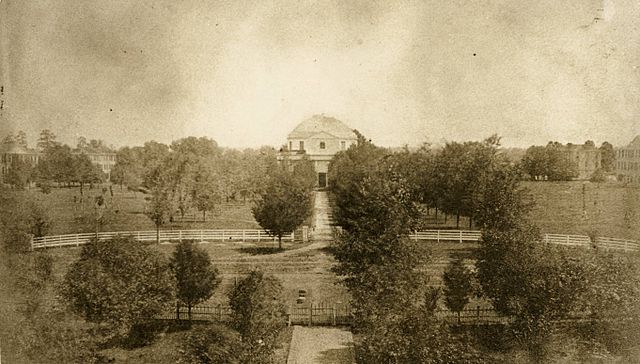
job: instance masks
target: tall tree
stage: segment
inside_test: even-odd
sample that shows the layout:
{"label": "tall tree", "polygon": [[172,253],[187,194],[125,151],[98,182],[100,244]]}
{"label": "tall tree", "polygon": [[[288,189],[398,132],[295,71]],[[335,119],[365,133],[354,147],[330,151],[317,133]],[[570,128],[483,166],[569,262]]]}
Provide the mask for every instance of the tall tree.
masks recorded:
{"label": "tall tree", "polygon": [[283,288],[281,283],[276,277],[267,275],[260,271],[252,270],[245,278],[241,279],[229,295],[229,302],[232,309],[232,325],[240,334],[243,340],[245,351],[243,363],[253,364],[270,363],[270,357],[274,350],[278,333],[286,326],[286,311],[282,294]]}
{"label": "tall tree", "polygon": [[220,282],[218,270],[212,264],[210,258],[206,251],[190,242],[185,241],[178,244],[170,260],[170,265],[175,275],[177,287],[176,295],[179,300],[188,307],[188,317],[191,321],[191,307],[210,298],[213,292]]}
{"label": "tall tree", "polygon": [[614,149],[612,144],[606,141],[602,143],[600,148],[601,154],[601,163],[602,169],[606,172],[613,172],[615,166],[615,162],[616,158]]}
{"label": "tall tree", "polygon": [[160,243],[159,235],[160,227],[164,225],[170,218],[174,210],[173,200],[172,202],[169,192],[165,189],[158,187],[152,190],[149,197],[147,197],[148,203],[145,209],[145,215],[152,220],[156,228],[156,243]]}
{"label": "tall tree", "polygon": [[311,192],[308,187],[288,173],[283,171],[282,173],[278,173],[271,177],[265,189],[260,193],[260,197],[252,208],[252,212],[256,220],[270,235],[278,238],[278,243],[280,250],[282,247],[282,237],[287,234],[291,233],[302,224],[312,211],[312,203]]}
{"label": "tall tree", "polygon": [[458,314],[458,322],[460,319],[460,313],[468,303],[473,290],[472,281],[473,277],[472,274],[467,267],[465,267],[462,259],[455,259],[450,262],[449,265],[443,275],[445,304],[450,310]]}
{"label": "tall tree", "polygon": [[50,148],[58,144],[56,135],[50,130],[49,129],[45,129],[40,132],[39,139],[38,138],[37,146],[40,151],[45,151]]}
{"label": "tall tree", "polygon": [[69,303],[72,310],[91,322],[106,323],[117,337],[132,333],[132,329],[150,321],[153,317],[167,309],[174,297],[174,282],[165,258],[156,252],[128,237],[116,237],[105,241],[93,240],[83,246],[78,260],[72,264],[65,276],[61,289],[61,294]]}

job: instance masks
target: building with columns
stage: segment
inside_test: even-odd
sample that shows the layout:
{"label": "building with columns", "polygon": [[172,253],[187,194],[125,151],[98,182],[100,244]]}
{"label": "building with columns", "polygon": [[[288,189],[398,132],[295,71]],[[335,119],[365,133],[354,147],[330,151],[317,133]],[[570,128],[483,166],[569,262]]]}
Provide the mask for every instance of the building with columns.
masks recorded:
{"label": "building with columns", "polygon": [[620,148],[616,148],[615,153],[616,157],[615,168],[615,172],[618,180],[629,183],[640,184],[640,135],[637,135],[629,145]]}
{"label": "building with columns", "polygon": [[317,175],[317,187],[324,188],[328,186],[329,182],[327,178],[329,163],[335,154],[342,150],[346,150],[352,145],[357,144],[357,137],[354,131],[344,123],[334,118],[322,115],[315,115],[297,125],[287,137],[287,142],[285,146],[278,154],[278,160],[282,162],[286,160],[293,162],[300,160],[305,156],[312,161]]}

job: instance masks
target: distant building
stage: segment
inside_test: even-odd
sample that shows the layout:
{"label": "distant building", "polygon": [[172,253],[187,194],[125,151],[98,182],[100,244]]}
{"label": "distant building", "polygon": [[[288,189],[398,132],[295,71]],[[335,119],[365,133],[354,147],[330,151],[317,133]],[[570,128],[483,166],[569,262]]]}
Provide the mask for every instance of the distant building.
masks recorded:
{"label": "distant building", "polygon": [[617,148],[615,151],[616,159],[615,170],[618,180],[630,183],[640,184],[640,135],[635,137],[631,143],[625,147]]}
{"label": "distant building", "polygon": [[[0,144],[0,176],[4,178],[10,169],[13,162],[19,159],[34,166],[38,164],[42,153],[34,149],[30,149],[16,143],[9,144]],[[106,175],[108,180],[110,180],[110,174],[112,169],[116,162],[116,153],[106,148],[103,150],[74,150],[72,154],[86,154],[92,163],[100,168]]]}
{"label": "distant building", "polygon": [[282,162],[286,160],[294,162],[300,160],[306,155],[313,162],[315,170],[317,174],[317,186],[323,188],[328,186],[327,174],[329,163],[333,156],[341,150],[345,150],[357,143],[357,137],[353,130],[342,122],[334,118],[321,115],[314,115],[314,116],[300,123],[287,137],[287,143],[284,149],[278,154],[278,160]]}
{"label": "distant building", "polygon": [[595,171],[601,168],[602,157],[601,150],[593,144],[586,143],[582,145],[577,145],[569,143],[562,149],[567,159],[573,163],[577,168],[577,172],[578,174],[577,179],[584,180],[591,178]]}
{"label": "distant building", "polygon": [[0,174],[3,178],[7,174],[14,162],[18,160],[28,163],[34,166],[38,163],[40,154],[35,150],[27,148],[17,143],[12,143],[10,144],[4,144],[0,145]]}
{"label": "distant building", "polygon": [[116,153],[109,150],[105,148],[104,150],[74,150],[73,154],[84,154],[88,156],[93,165],[99,167],[106,176],[108,182],[111,176],[110,174],[112,169],[116,163]]}

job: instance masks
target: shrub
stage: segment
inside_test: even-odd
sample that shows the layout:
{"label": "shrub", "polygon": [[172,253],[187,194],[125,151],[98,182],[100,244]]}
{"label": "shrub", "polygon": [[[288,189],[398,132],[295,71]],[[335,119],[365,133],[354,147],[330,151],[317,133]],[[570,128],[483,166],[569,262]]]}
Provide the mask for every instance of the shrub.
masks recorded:
{"label": "shrub", "polygon": [[194,327],[181,346],[182,355],[179,361],[180,364],[235,364],[240,363],[242,348],[242,344],[241,339],[238,333],[222,325],[215,324]]}

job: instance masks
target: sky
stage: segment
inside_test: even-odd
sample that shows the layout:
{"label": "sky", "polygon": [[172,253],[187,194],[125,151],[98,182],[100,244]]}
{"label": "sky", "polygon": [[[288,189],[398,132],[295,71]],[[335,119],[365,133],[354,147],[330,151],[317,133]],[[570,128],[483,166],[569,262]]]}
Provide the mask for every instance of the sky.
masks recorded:
{"label": "sky", "polygon": [[139,145],[148,140],[167,142],[187,136],[207,136],[228,147],[281,146],[295,125],[317,113],[335,117],[384,146],[416,145],[455,140],[479,140],[497,132],[506,146],[524,146],[554,141],[580,143],[588,139],[625,146],[640,130],[640,3],[636,0],[541,0],[536,2],[473,0],[426,1],[336,1],[88,0],[0,0],[0,82],[3,86],[0,135],[24,129],[34,142],[40,129],[50,128],[64,142],[74,145],[78,136],[103,140],[114,146]]}

